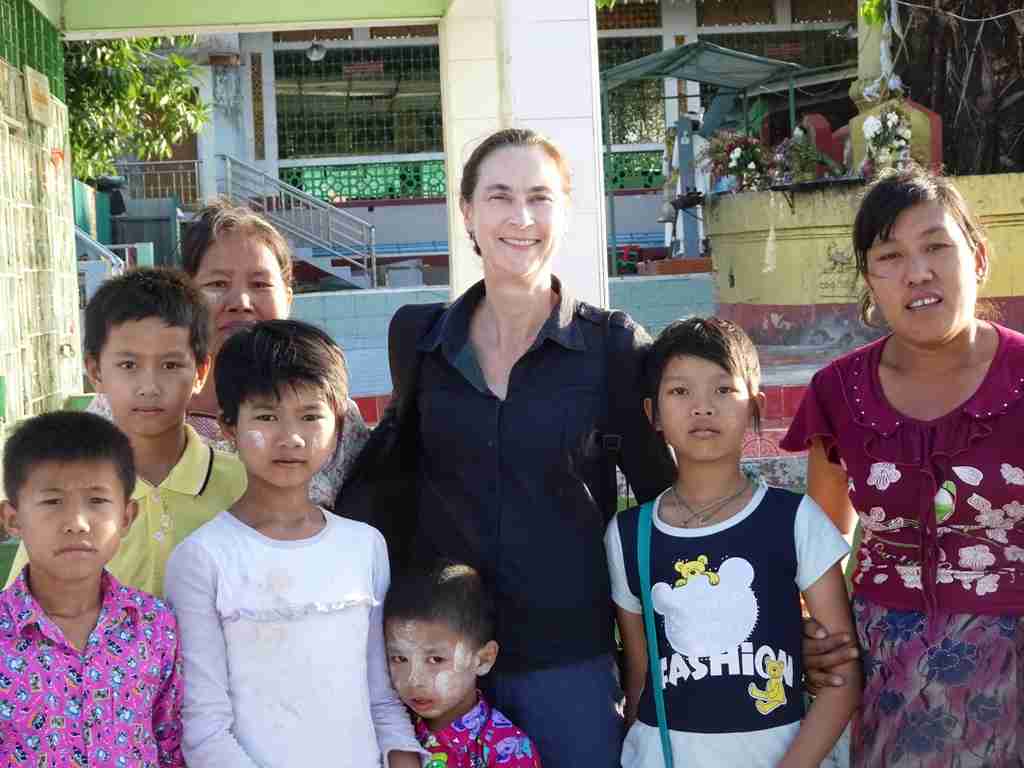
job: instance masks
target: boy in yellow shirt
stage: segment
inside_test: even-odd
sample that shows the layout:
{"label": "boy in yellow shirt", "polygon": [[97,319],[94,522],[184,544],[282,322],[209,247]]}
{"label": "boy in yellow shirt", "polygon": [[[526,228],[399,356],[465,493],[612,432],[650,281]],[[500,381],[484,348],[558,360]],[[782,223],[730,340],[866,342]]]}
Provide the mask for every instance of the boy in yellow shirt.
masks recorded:
{"label": "boy in yellow shirt", "polygon": [[[209,370],[209,315],[203,297],[183,272],[167,269],[138,269],[104,283],[89,302],[85,315],[86,369],[94,388],[109,399],[114,423],[130,438],[138,478],[131,498],[138,504],[138,515],[107,568],[123,584],[162,597],[165,564],[173,548],[190,533],[241,497],[246,485],[244,467],[235,456],[218,451],[203,443],[193,428],[185,423],[186,406],[193,394],[201,390]],[[18,576],[28,559],[23,545],[19,547],[7,581],[8,585]]]}

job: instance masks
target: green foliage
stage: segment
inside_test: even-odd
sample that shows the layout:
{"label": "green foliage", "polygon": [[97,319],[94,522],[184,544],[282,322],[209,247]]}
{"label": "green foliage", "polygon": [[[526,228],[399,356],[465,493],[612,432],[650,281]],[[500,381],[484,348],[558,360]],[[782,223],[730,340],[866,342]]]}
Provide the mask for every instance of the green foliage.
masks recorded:
{"label": "green foliage", "polygon": [[172,145],[198,132],[209,116],[209,109],[198,101],[192,63],[177,54],[161,51],[161,47],[183,42],[157,38],[109,40],[65,43],[65,70],[66,100],[69,111],[73,171],[77,178],[90,179],[113,172],[115,159],[129,154],[145,160],[170,157]]}
{"label": "green foliage", "polygon": [[888,17],[889,13],[889,0],[864,0],[860,8],[860,13],[867,23],[873,25],[882,25]]}
{"label": "green foliage", "polygon": [[612,9],[618,0],[596,0],[596,6],[599,10],[604,9]]}

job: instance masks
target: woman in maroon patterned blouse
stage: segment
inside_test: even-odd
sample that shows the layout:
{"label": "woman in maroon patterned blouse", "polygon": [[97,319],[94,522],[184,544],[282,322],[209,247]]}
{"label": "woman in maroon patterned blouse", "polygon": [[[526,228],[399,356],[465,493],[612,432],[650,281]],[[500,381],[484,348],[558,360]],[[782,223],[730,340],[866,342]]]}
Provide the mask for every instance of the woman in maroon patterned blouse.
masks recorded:
{"label": "woman in maroon patterned blouse", "polygon": [[866,679],[862,709],[853,726],[852,754],[854,766],[1018,766],[1024,753],[1024,631],[1020,617],[1024,610],[1024,457],[1019,436],[1024,419],[1024,335],[977,318],[977,293],[989,270],[988,246],[981,230],[952,183],[920,170],[883,178],[866,194],[853,227],[858,270],[866,283],[865,316],[879,314],[892,333],[837,360],[816,374],[783,445],[790,450],[809,448],[809,493],[835,519],[857,515],[864,533],[853,578],[854,610]]}

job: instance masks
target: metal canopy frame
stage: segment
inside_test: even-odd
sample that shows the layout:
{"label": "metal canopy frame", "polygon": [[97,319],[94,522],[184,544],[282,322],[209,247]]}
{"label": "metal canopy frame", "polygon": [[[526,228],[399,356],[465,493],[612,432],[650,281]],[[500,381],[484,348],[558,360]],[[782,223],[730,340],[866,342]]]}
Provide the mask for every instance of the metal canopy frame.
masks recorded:
{"label": "metal canopy frame", "polygon": [[[749,134],[748,115],[748,95],[750,91],[781,80],[788,80],[789,113],[791,130],[796,126],[795,78],[810,71],[800,65],[731,49],[704,41],[698,41],[649,55],[609,69],[601,74],[602,129],[606,158],[611,152],[607,93],[629,82],[670,78],[693,81],[714,86],[722,93],[736,93],[742,95],[744,133]],[[608,218],[610,227],[609,274],[615,276],[616,270],[617,236],[614,211],[614,189],[606,191],[608,202]]]}

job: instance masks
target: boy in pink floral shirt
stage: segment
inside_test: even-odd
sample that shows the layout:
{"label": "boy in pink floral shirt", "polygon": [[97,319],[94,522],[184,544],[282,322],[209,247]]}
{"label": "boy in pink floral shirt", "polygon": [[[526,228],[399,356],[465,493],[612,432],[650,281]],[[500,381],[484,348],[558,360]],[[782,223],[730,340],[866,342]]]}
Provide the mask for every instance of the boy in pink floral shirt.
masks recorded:
{"label": "boy in pink floral shirt", "polygon": [[425,768],[540,768],[541,764],[534,742],[499,711],[489,705],[477,688],[477,678],[488,673],[496,661],[498,646],[493,637],[493,605],[482,585],[479,574],[467,565],[443,563],[429,571],[409,573],[391,586],[384,604],[385,633],[391,678],[400,698],[415,715],[416,734],[422,746],[433,755]]}
{"label": "boy in pink floral shirt", "polygon": [[7,589],[0,592],[0,763],[68,767],[97,765],[148,768],[185,765],[180,751],[182,690],[176,621],[170,609],[154,596],[123,586],[105,568],[137,513],[131,497],[135,482],[133,454],[127,437],[105,419],[85,413],[55,412],[31,419],[13,433],[4,451],[3,480],[8,499],[1,506],[6,529],[22,538],[30,562]]}

